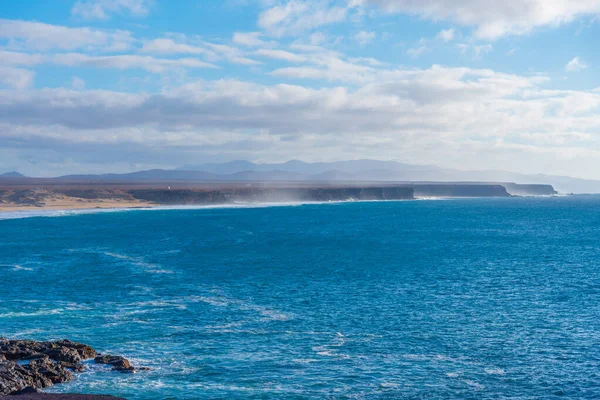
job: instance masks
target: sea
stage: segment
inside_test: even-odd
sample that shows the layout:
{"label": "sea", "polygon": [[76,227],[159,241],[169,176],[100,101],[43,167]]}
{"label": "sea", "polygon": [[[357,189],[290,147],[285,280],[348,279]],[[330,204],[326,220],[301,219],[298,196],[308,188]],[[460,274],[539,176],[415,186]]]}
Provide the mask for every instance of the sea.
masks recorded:
{"label": "sea", "polygon": [[152,369],[124,375],[92,363],[72,382],[48,389],[54,393],[104,393],[136,400],[183,399],[600,399],[600,196],[569,196],[542,198],[468,199],[268,205],[240,205],[233,207],[70,212],[5,213],[0,216],[0,337],[46,340],[67,338],[89,344],[102,353],[124,355],[135,365]]}

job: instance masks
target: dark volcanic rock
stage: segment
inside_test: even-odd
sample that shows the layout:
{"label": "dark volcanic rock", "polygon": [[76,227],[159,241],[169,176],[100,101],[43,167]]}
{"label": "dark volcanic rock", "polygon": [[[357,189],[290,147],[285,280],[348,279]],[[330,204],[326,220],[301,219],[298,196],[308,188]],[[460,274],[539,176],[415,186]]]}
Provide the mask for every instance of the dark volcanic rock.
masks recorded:
{"label": "dark volcanic rock", "polygon": [[7,360],[25,360],[41,358],[47,356],[56,361],[63,361],[68,363],[77,364],[81,363],[85,359],[93,358],[96,354],[95,350],[89,346],[67,340],[61,340],[53,342],[39,342],[27,340],[9,340],[2,338],[0,341],[0,355],[4,355]]}
{"label": "dark volcanic rock", "polygon": [[[81,372],[85,369],[81,361],[96,357],[97,353],[94,349],[87,345],[66,340],[62,340],[51,342],[40,342],[28,340],[10,340],[0,337],[0,400],[5,395],[18,395],[22,399],[91,399],[101,399],[110,397],[89,396],[73,397],[54,395],[28,394],[55,384],[67,382],[74,379],[73,371]],[[112,365],[114,371],[127,372],[134,372],[135,368],[125,358],[118,356],[103,356],[98,362]],[[36,397],[22,397],[24,396],[38,396]]]}
{"label": "dark volcanic rock", "polygon": [[104,364],[111,365],[113,370],[118,371],[124,373],[135,373],[135,369],[126,358],[120,356],[106,355],[95,357],[94,362],[100,364]]}
{"label": "dark volcanic rock", "polygon": [[55,394],[33,393],[29,393],[16,396],[4,396],[0,395],[0,400],[126,400],[124,399],[111,396],[99,395],[92,395],[70,394]]}
{"label": "dark volcanic rock", "polygon": [[13,361],[10,361],[0,364],[0,394],[12,394],[29,387],[38,389],[45,388],[57,383],[61,383],[69,381],[73,379],[72,372],[54,362],[50,358],[46,358],[35,360],[26,365],[21,365]]}

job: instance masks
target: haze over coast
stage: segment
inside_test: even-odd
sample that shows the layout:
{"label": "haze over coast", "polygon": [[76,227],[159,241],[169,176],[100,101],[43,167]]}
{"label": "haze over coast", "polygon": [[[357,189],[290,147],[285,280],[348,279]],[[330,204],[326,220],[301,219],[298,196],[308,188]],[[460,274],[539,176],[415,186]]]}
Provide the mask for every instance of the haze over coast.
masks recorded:
{"label": "haze over coast", "polygon": [[[14,172],[0,176],[0,211],[16,211],[34,208],[52,210],[102,208],[132,208],[153,207],[161,205],[214,205],[244,203],[349,201],[372,200],[409,200],[417,198],[544,196],[558,194],[553,186],[548,184],[478,181],[466,179],[451,181],[450,178],[464,178],[481,174],[446,170],[431,166],[417,166],[387,161],[362,160],[328,163],[306,163],[294,160],[283,164],[256,164],[245,161],[189,166],[174,170],[150,170],[126,174],[70,175],[53,178],[30,178]],[[523,181],[530,177],[522,176]]]}

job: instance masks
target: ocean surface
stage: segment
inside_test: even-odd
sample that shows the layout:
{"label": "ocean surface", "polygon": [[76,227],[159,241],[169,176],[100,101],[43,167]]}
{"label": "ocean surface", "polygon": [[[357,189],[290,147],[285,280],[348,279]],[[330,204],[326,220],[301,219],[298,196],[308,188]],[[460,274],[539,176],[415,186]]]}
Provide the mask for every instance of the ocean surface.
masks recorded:
{"label": "ocean surface", "polygon": [[153,370],[125,376],[93,364],[72,383],[52,387],[51,392],[106,393],[136,399],[567,399],[600,398],[600,196],[545,198],[473,199],[437,201],[361,202],[270,207],[187,209],[85,213],[52,213],[12,219],[23,214],[5,214],[0,221],[0,336],[41,340],[67,338],[89,344],[102,352],[125,355],[136,364]]}

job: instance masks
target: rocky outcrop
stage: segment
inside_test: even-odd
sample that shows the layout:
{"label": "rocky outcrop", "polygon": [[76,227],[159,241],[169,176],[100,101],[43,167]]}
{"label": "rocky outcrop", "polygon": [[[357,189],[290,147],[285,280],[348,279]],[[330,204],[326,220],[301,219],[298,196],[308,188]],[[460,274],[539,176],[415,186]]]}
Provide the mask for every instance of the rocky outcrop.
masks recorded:
{"label": "rocky outcrop", "polygon": [[14,394],[27,388],[42,389],[53,385],[59,383],[67,382],[73,379],[73,373],[68,369],[55,362],[48,357],[34,360],[25,365],[22,365],[16,362],[10,361],[0,364],[0,394]]}
{"label": "rocky outcrop", "polygon": [[33,393],[25,393],[17,395],[5,396],[0,395],[0,400],[126,400],[124,399],[111,396],[99,395],[92,395],[70,394],[55,394]]}
{"label": "rocky outcrop", "polygon": [[62,340],[51,342],[40,342],[28,340],[8,340],[3,337],[0,341],[0,354],[8,360],[30,360],[48,357],[58,362],[63,362],[69,364],[79,364],[86,359],[93,358],[96,354],[95,350],[89,346],[67,340]]}
{"label": "rocky outcrop", "polygon": [[506,183],[502,184],[511,195],[518,196],[552,196],[558,194],[552,185],[540,184],[524,184]]}
{"label": "rocky outcrop", "polygon": [[100,364],[111,365],[113,370],[124,373],[134,373],[137,371],[126,358],[120,356],[106,355],[95,357],[94,362]]}
{"label": "rocky outcrop", "polygon": [[119,356],[100,356],[91,346],[66,340],[47,342],[40,342],[28,340],[10,340],[0,337],[0,395],[10,395],[23,394],[37,391],[59,383],[63,383],[74,379],[74,372],[83,372],[85,368],[82,362],[93,357],[97,363],[113,365],[113,370],[121,372],[136,372],[134,368],[127,359]]}

